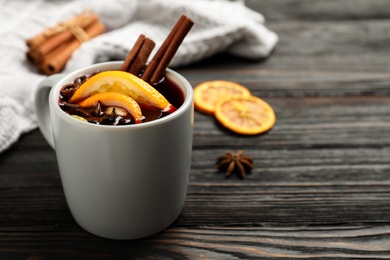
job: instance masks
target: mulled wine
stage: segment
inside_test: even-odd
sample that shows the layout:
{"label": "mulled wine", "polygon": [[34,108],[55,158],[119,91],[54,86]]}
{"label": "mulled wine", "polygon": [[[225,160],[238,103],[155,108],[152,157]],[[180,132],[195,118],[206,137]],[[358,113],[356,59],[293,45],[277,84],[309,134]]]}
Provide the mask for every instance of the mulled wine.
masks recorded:
{"label": "mulled wine", "polygon": [[[125,109],[119,106],[108,106],[98,102],[95,106],[83,107],[76,103],[70,103],[69,100],[80,86],[92,77],[101,72],[97,72],[90,75],[82,75],[76,78],[74,82],[63,86],[60,91],[59,105],[62,110],[68,114],[80,120],[94,124],[105,125],[129,125],[135,123],[134,117]],[[161,81],[153,85],[156,90],[166,98],[171,105],[165,109],[157,108],[149,104],[138,102],[138,104],[142,112],[142,122],[149,122],[166,116],[172,113],[184,103],[184,95],[178,86],[171,80],[167,77],[164,77]]]}

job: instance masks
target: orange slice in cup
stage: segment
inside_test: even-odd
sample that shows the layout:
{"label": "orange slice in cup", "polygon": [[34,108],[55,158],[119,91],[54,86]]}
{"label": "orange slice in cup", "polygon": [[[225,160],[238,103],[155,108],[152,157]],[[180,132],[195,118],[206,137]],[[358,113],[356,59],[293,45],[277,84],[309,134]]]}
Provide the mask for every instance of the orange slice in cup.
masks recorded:
{"label": "orange slice in cup", "polygon": [[237,96],[224,99],[217,103],[215,113],[216,119],[225,127],[237,133],[247,135],[253,135],[262,133],[269,130],[274,126],[276,119],[275,113],[270,105],[258,97],[252,96]]}
{"label": "orange slice in cup", "polygon": [[137,102],[151,105],[160,109],[166,109],[170,104],[165,97],[149,84],[138,77],[127,72],[119,71],[104,71],[95,75],[90,78],[80,86],[69,100],[69,103],[77,103],[85,99],[98,93],[111,92],[116,92],[125,94],[129,96]]}
{"label": "orange slice in cup", "polygon": [[235,96],[250,96],[251,94],[249,90],[245,87],[234,82],[219,80],[214,81],[207,81],[202,83],[198,85],[194,88],[194,105],[196,109],[207,114],[213,115],[215,111],[216,105],[220,100],[226,97]]}
{"label": "orange slice in cup", "polygon": [[123,108],[128,111],[131,116],[135,119],[135,123],[142,123],[143,116],[140,108],[138,104],[134,99],[127,95],[122,93],[114,92],[106,92],[102,93],[99,93],[91,96],[78,103],[79,106],[86,108],[96,106],[99,101],[102,105],[107,106],[119,107]]}

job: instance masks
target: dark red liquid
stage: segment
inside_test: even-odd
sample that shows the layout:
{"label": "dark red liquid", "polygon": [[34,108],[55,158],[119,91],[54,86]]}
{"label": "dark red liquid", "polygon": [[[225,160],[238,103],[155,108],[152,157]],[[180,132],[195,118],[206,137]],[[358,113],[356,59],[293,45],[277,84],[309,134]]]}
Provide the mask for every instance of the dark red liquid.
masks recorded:
{"label": "dark red liquid", "polygon": [[185,99],[184,95],[180,89],[174,82],[169,79],[165,77],[164,80],[157,84],[152,86],[156,89],[156,90],[160,92],[169,102],[177,108],[178,108],[184,103],[184,99]]}
{"label": "dark red liquid", "polygon": [[[134,124],[134,120],[129,114],[125,115],[122,115],[114,110],[111,113],[107,113],[107,107],[99,104],[95,107],[85,108],[80,107],[76,104],[70,104],[67,102],[75,90],[84,82],[95,74],[90,75],[84,75],[77,78],[73,83],[63,86],[60,92],[60,96],[59,105],[62,110],[70,115],[73,115],[82,117],[91,123],[103,125],[123,125]],[[175,83],[166,77],[163,80],[152,86],[157,90],[174,106],[166,110],[161,110],[157,108],[146,105],[139,104],[141,108],[144,122],[152,121],[166,116],[178,109],[184,102],[184,94]]]}

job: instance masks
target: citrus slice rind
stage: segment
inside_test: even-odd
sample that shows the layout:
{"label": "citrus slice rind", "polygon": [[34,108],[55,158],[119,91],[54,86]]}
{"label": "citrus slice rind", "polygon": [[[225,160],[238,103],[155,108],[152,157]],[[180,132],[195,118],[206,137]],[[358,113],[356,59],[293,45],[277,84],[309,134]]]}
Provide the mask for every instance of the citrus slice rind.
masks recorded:
{"label": "citrus slice rind", "polygon": [[241,85],[234,82],[227,81],[221,80],[217,80],[213,81],[207,81],[202,83],[198,85],[194,88],[194,105],[196,109],[207,114],[213,115],[215,111],[216,104],[222,99],[226,97],[239,96],[250,96],[251,94],[249,90],[245,87]]}
{"label": "citrus slice rind", "polygon": [[225,127],[236,133],[246,135],[256,135],[268,131],[274,126],[276,119],[274,111],[270,105],[258,97],[252,96],[247,97],[245,96],[237,96],[223,99],[216,104],[215,116],[218,121]]}
{"label": "citrus slice rind", "polygon": [[102,105],[110,107],[110,106],[115,107],[120,107],[125,109],[134,119],[136,123],[142,123],[143,117],[142,112],[138,104],[134,99],[127,95],[122,93],[114,92],[106,92],[102,93],[98,93],[87,98],[77,104],[81,107],[87,108],[95,106],[100,102]]}
{"label": "citrus slice rind", "polygon": [[166,109],[170,104],[165,97],[149,84],[138,77],[127,72],[119,71],[103,71],[91,77],[78,88],[69,100],[69,103],[77,103],[89,97],[99,93],[112,92],[116,92],[128,95],[137,102],[149,104],[160,109]]}

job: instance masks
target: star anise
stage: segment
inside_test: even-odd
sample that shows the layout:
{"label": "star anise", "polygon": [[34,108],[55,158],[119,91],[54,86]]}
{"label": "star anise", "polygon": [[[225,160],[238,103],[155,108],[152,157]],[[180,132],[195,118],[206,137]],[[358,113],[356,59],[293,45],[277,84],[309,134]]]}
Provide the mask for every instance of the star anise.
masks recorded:
{"label": "star anise", "polygon": [[226,177],[230,177],[233,172],[238,173],[243,179],[246,175],[246,173],[250,171],[253,167],[253,161],[251,157],[247,156],[244,155],[242,150],[240,150],[235,154],[233,154],[229,152],[224,155],[217,158],[217,168],[221,171],[226,171]]}

